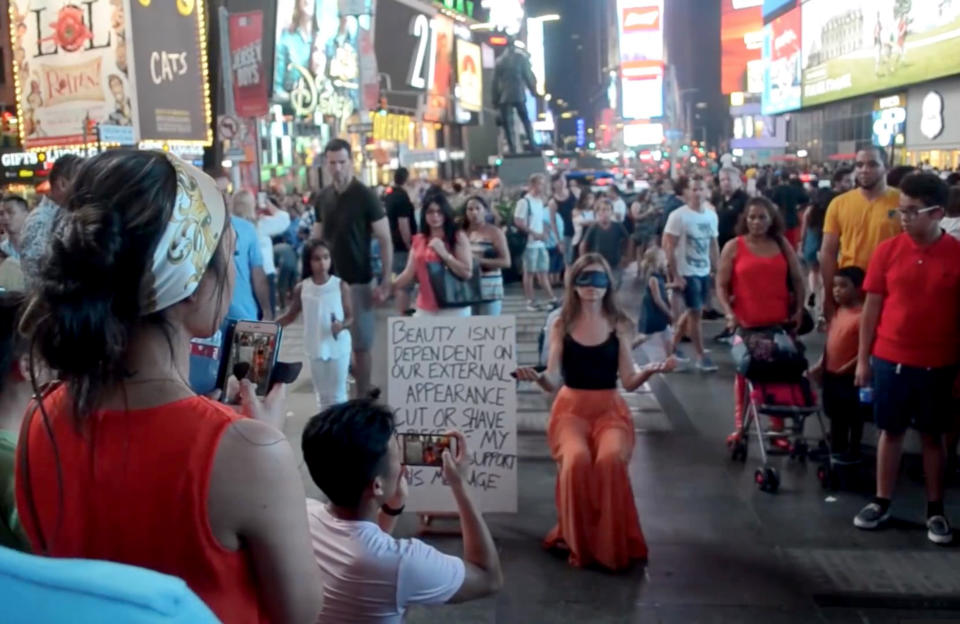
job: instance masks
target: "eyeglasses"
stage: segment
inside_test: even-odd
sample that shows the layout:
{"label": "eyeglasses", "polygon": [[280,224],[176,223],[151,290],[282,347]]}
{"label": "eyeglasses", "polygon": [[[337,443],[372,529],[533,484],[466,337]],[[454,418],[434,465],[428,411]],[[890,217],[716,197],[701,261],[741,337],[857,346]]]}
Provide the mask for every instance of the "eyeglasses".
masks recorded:
{"label": "eyeglasses", "polygon": [[909,210],[896,209],[902,219],[907,220],[912,220],[921,214],[925,214],[937,209],[942,208],[938,205],[937,205],[919,209],[907,209]]}

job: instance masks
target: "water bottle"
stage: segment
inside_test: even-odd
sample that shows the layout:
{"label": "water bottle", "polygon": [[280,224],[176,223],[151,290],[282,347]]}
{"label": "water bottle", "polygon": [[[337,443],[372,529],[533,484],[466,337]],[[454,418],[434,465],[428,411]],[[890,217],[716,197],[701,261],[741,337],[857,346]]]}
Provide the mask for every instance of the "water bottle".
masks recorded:
{"label": "water bottle", "polygon": [[859,387],[859,399],[860,403],[865,404],[872,404],[874,400],[874,390],[871,386]]}

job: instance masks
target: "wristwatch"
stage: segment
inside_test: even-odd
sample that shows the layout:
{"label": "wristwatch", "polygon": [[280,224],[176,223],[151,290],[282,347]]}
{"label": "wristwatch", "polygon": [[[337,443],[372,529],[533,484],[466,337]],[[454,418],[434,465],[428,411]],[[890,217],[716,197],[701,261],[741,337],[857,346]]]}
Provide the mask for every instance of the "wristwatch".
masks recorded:
{"label": "wristwatch", "polygon": [[381,507],[381,511],[387,515],[396,517],[401,515],[405,509],[405,505],[402,506],[396,509],[392,508],[385,503]]}

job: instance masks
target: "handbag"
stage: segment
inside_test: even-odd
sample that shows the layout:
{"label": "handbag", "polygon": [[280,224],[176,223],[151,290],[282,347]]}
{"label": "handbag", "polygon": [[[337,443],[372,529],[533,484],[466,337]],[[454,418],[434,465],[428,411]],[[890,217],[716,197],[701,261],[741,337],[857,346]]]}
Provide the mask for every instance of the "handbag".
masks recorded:
{"label": "handbag", "polygon": [[[812,316],[806,306],[802,306],[802,317],[799,326],[794,327],[791,323],[792,328],[797,335],[802,336],[807,335],[815,329],[815,324]],[[789,260],[787,260],[788,264],[787,279],[787,287],[789,295],[789,303],[791,310],[797,303],[797,294],[795,290],[789,266]],[[783,243],[782,239],[778,238],[776,242],[784,258],[787,259],[787,255]]]}
{"label": "handbag", "polygon": [[481,286],[481,274],[479,264],[474,262],[472,274],[466,279],[461,279],[456,275],[441,261],[426,262],[426,264],[430,285],[439,308],[458,308],[486,302],[488,300],[483,297]]}

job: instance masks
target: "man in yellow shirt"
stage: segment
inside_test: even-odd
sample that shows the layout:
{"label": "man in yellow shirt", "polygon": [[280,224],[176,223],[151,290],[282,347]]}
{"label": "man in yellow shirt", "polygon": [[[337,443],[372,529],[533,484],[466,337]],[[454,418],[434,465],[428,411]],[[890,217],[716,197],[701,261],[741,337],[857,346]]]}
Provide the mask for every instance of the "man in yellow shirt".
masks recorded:
{"label": "man in yellow shirt", "polygon": [[[821,251],[821,268],[824,285],[831,285],[837,269],[855,265],[865,271],[872,255],[878,244],[901,233],[901,225],[897,210],[899,203],[899,191],[886,186],[886,154],[882,147],[868,145],[859,149],[856,155],[855,171],[858,187],[835,197],[829,204],[825,218]],[[824,297],[824,314],[827,320],[831,320],[835,307],[832,297],[827,293]]]}

